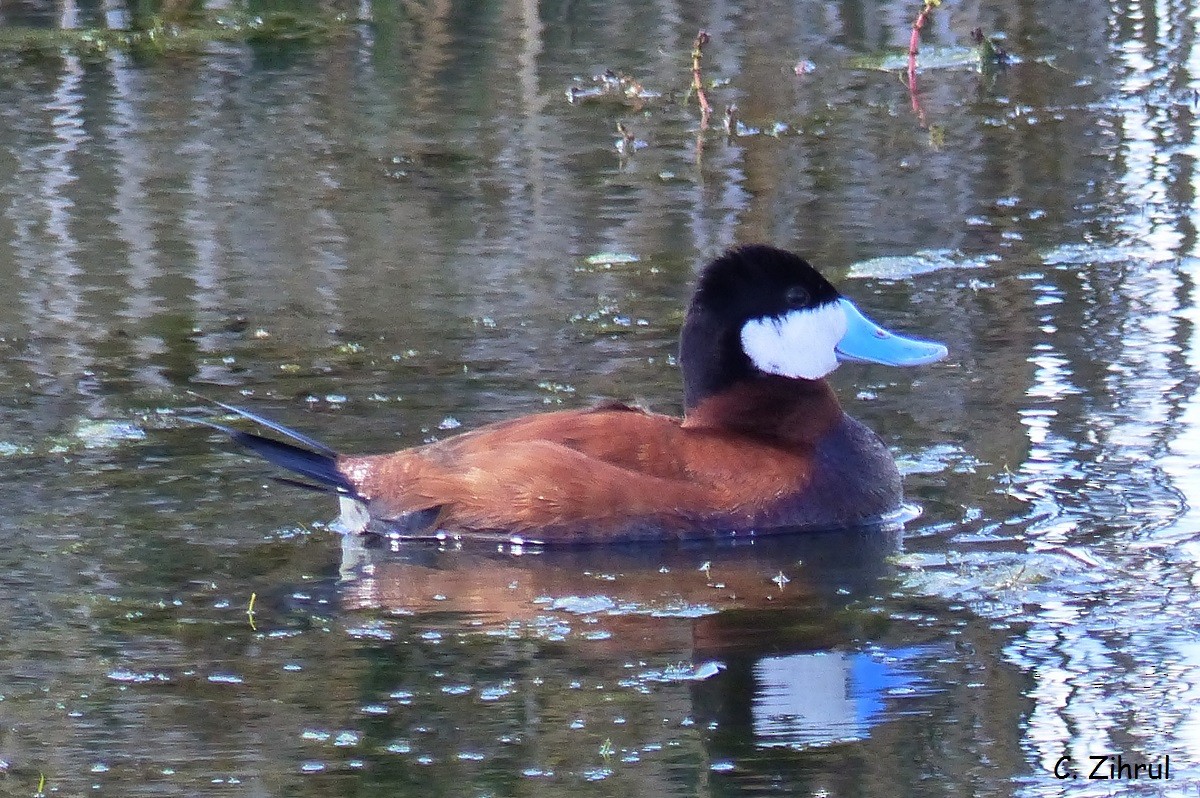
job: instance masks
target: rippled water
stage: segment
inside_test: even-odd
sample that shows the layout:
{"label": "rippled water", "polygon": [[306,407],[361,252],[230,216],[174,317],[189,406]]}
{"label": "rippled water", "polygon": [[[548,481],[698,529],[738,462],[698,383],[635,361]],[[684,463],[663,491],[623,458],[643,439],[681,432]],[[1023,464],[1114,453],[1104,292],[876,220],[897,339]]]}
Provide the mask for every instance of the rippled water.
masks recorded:
{"label": "rippled water", "polygon": [[[696,795],[1060,795],[1054,765],[1071,756],[1070,794],[1182,794],[1200,784],[1200,517],[1196,218],[1200,11],[1193,2],[944,2],[924,38],[939,60],[911,93],[899,74],[870,68],[888,48],[906,48],[914,8],[891,2],[725,4],[589,3],[359,4],[325,38],[297,43],[222,42],[162,53],[2,47],[0,85],[0,432],[0,784],[7,793],[150,795]],[[679,412],[675,340],[695,267],[731,243],[761,240],[804,252],[883,323],[951,344],[947,362],[904,372],[850,364],[833,379],[846,407],[892,445],[920,516],[895,535],[830,535],[744,546],[639,547],[563,552],[440,546],[371,547],[326,530],[332,506],[268,481],[264,467],[180,419],[196,408],[188,389],[255,407],[350,451],[399,448],[519,414],[616,398]],[[0,2],[0,26],[99,26],[122,19],[122,6]],[[1170,782],[1089,780],[1089,756],[1170,764]],[[692,41],[700,27],[712,34],[702,64],[717,114],[706,131],[688,91]],[[974,27],[999,36],[1013,63],[982,70],[964,54]],[[636,98],[590,97],[606,68],[639,85]],[[720,117],[733,102],[739,122],[727,136]]]}

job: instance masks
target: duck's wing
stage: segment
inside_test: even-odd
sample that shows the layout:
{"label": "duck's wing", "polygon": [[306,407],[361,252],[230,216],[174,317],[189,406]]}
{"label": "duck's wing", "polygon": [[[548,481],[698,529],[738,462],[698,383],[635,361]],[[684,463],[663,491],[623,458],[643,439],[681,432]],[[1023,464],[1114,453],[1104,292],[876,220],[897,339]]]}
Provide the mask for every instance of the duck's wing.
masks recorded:
{"label": "duck's wing", "polygon": [[431,507],[439,511],[430,521],[442,529],[472,532],[495,530],[527,534],[549,528],[572,525],[593,527],[622,524],[629,519],[702,517],[715,504],[713,491],[707,486],[646,475],[598,460],[549,440],[511,443],[482,462],[468,455],[455,463],[436,463],[416,452],[403,453],[387,460],[365,489],[372,518],[383,520],[408,517]]}
{"label": "duck's wing", "polygon": [[486,461],[514,444],[539,442],[554,443],[585,456],[591,461],[605,463],[645,475],[675,480],[689,480],[693,478],[681,441],[686,437],[677,418],[613,402],[586,410],[553,412],[528,416],[481,428],[423,449],[429,457],[446,461]]}
{"label": "duck's wing", "polygon": [[435,522],[441,528],[467,531],[502,530],[536,536],[555,530],[577,529],[593,539],[630,535],[631,524],[683,525],[752,508],[795,487],[802,470],[794,455],[755,451],[751,469],[745,441],[733,443],[706,434],[682,429],[677,419],[636,410],[612,407],[589,411],[544,414],[491,426],[435,444],[388,455],[342,458],[339,466],[358,494],[366,498],[373,519],[403,519],[438,507]]}
{"label": "duck's wing", "polygon": [[435,523],[446,529],[531,531],[585,519],[596,522],[655,515],[679,515],[688,511],[699,514],[716,503],[714,488],[692,478],[678,450],[679,421],[619,405],[589,410],[541,414],[492,425],[435,444],[386,455],[341,458],[340,470],[368,502],[372,518],[385,520],[439,508]]}

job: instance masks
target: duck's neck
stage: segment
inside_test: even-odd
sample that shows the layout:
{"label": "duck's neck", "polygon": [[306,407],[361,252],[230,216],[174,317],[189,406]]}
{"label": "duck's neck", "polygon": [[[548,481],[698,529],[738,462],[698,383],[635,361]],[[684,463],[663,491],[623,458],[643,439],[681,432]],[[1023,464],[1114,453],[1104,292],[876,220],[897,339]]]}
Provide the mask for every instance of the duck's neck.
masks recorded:
{"label": "duck's neck", "polygon": [[679,359],[683,380],[685,410],[688,415],[703,401],[755,377],[756,371],[741,345],[739,330],[723,323],[694,297],[681,332]]}
{"label": "duck's neck", "polygon": [[842,420],[843,413],[832,390],[825,380],[807,380],[760,374],[753,378],[741,380],[732,386],[706,396],[687,408],[683,426],[689,428],[707,428],[725,430],[802,445],[812,444]]}
{"label": "duck's neck", "polygon": [[824,379],[809,380],[767,374],[755,368],[743,349],[739,330],[723,323],[697,300],[693,300],[681,334],[680,361],[684,384],[685,427],[721,429],[801,445],[813,443],[843,419],[843,413],[830,387]]}

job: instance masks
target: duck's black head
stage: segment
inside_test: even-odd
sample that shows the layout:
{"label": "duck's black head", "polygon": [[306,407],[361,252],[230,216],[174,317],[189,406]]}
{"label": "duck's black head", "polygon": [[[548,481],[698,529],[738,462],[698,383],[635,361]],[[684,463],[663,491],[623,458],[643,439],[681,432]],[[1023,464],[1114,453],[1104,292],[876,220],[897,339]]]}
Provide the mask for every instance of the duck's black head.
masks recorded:
{"label": "duck's black head", "polygon": [[938,360],[947,353],[942,345],[898,337],[872,324],[801,256],[767,245],[746,245],[731,250],[709,263],[700,275],[681,334],[680,362],[683,373],[685,408],[691,409],[704,399],[745,381],[772,374],[799,380],[819,380],[836,368],[840,360],[863,360],[894,365],[914,365]]}

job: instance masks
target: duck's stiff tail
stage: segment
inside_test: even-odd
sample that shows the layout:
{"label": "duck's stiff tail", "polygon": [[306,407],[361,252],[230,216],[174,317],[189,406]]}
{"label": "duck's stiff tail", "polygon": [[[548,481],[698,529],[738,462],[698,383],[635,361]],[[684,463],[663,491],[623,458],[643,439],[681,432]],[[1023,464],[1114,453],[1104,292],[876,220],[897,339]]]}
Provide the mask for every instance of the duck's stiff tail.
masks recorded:
{"label": "duck's stiff tail", "polygon": [[236,415],[254,422],[296,442],[290,443],[235,429],[205,418],[190,417],[189,420],[224,433],[237,443],[248,448],[275,465],[304,477],[308,482],[276,476],[278,481],[308,489],[338,494],[358,498],[354,487],[338,467],[339,453],[306,435],[255,413],[190,392],[194,396]]}

